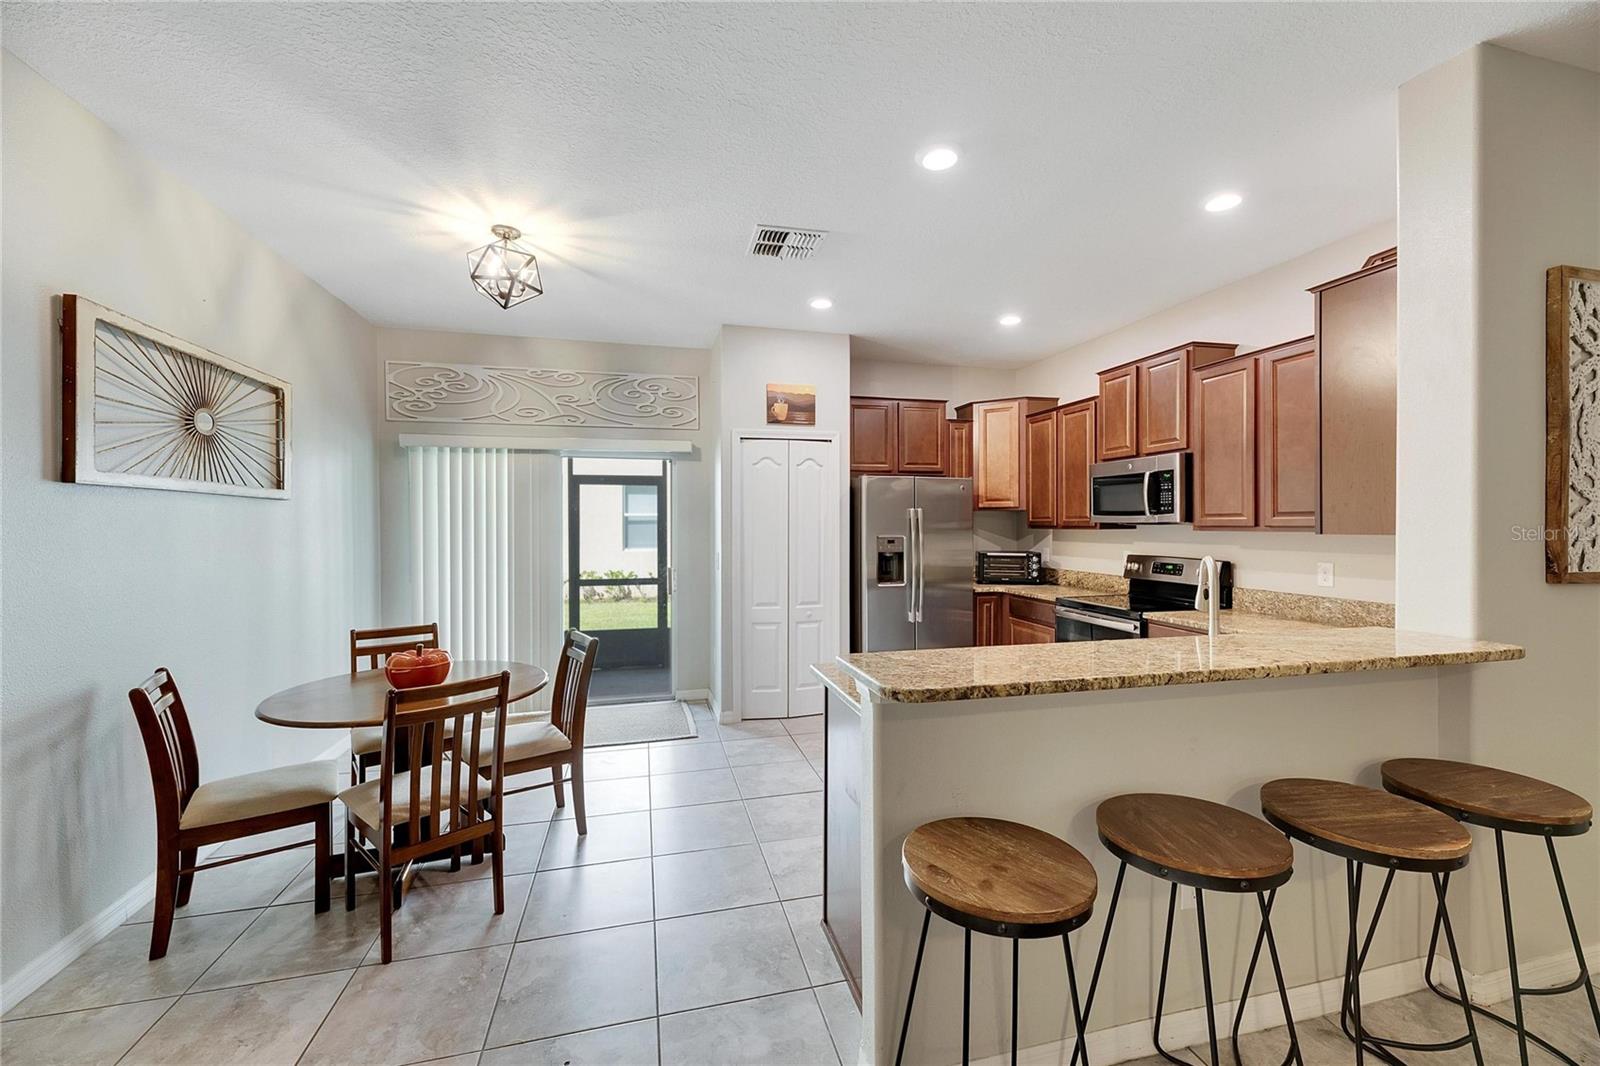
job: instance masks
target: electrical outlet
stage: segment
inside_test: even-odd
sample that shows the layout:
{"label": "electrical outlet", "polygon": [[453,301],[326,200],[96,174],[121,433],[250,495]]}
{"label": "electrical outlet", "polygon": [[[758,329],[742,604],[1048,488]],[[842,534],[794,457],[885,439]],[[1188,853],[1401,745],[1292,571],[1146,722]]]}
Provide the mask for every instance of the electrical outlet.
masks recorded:
{"label": "electrical outlet", "polygon": [[1316,576],[1318,587],[1331,588],[1335,586],[1334,567],[1333,562],[1318,562]]}
{"label": "electrical outlet", "polygon": [[1192,911],[1196,909],[1196,897],[1193,889],[1180,886],[1178,890],[1179,900],[1179,909],[1182,911]]}

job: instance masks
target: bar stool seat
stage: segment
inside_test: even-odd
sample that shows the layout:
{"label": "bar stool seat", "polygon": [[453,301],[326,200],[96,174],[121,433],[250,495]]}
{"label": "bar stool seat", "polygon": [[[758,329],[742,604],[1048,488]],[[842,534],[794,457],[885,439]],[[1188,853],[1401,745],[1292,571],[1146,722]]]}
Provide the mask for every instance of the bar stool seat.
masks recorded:
{"label": "bar stool seat", "polygon": [[[1424,1042],[1374,1035],[1362,1025],[1361,974],[1397,871],[1428,874],[1433,885],[1436,908],[1435,935],[1443,931],[1458,989],[1466,987],[1447,904],[1449,874],[1466,866],[1472,847],[1471,835],[1452,818],[1431,807],[1402,796],[1341,781],[1290,778],[1271,781],[1260,788],[1263,815],[1288,836],[1321,851],[1346,859],[1347,919],[1346,961],[1339,1015],[1340,1027],[1355,1046],[1357,1066],[1370,1054],[1388,1063],[1403,1063],[1393,1051],[1443,1052],[1469,1046],[1477,1066],[1485,1065],[1471,1008],[1461,1001],[1466,1033],[1454,1039]],[[1363,874],[1368,865],[1386,870],[1367,930],[1363,937],[1359,919]]]}
{"label": "bar stool seat", "polygon": [[1096,897],[1097,881],[1094,868],[1082,854],[1059,838],[1030,826],[996,819],[963,817],[924,823],[907,836],[901,852],[906,883],[915,895],[947,920],[999,936],[1059,936],[1058,926],[1088,913]]}
{"label": "bar stool seat", "polygon": [[1169,884],[1166,921],[1151,1038],[1156,1051],[1167,1061],[1181,1061],[1161,1044],[1161,1036],[1174,923],[1180,885],[1193,889],[1208,1036],[1213,1066],[1221,1063],[1205,914],[1205,891],[1255,894],[1261,919],[1231,1031],[1235,1045],[1263,946],[1267,948],[1290,1041],[1283,1064],[1303,1061],[1269,915],[1276,891],[1292,877],[1294,854],[1290,841],[1259,818],[1226,805],[1200,798],[1173,794],[1137,793],[1114,796],[1102,802],[1095,811],[1099,840],[1120,863],[1084,1008],[1086,1016],[1092,1011],[1127,868],[1131,866]]}
{"label": "bar stool seat", "polygon": [[1191,885],[1208,880],[1239,882],[1286,878],[1293,866],[1293,850],[1287,839],[1258,818],[1231,807],[1199,798],[1160,794],[1125,794],[1102,802],[1096,814],[1099,833],[1121,858],[1123,852],[1135,865],[1148,865],[1153,875]]}
{"label": "bar stool seat", "polygon": [[895,1062],[899,1066],[904,1056],[931,917],[935,914],[963,929],[962,1063],[969,1062],[971,1017],[971,960],[973,931],[1012,941],[1011,1063],[1017,1062],[1019,957],[1021,939],[1061,938],[1067,971],[1071,1007],[1081,1053],[1087,1011],[1081,1009],[1068,933],[1089,921],[1098,890],[1094,866],[1077,849],[1047,832],[1019,823],[984,817],[955,817],[922,824],[907,835],[902,847],[902,868],[906,885],[924,911]]}
{"label": "bar stool seat", "polygon": [[1294,838],[1357,861],[1411,871],[1436,872],[1464,867],[1471,849],[1471,837],[1454,819],[1407,799],[1378,790],[1333,780],[1291,778],[1272,781],[1261,787],[1260,798],[1265,817]]}
{"label": "bar stool seat", "polygon": [[1585,832],[1593,820],[1593,806],[1581,796],[1553,784],[1510,771],[1461,762],[1427,758],[1402,758],[1385,761],[1381,769],[1384,786],[1391,792],[1445,811],[1462,821],[1515,832],[1548,831],[1555,835],[1576,835]]}
{"label": "bar stool seat", "polygon": [[[1523,1001],[1525,996],[1552,996],[1583,990],[1596,1032],[1600,1035],[1600,998],[1596,994],[1555,847],[1555,838],[1582,835],[1593,825],[1593,808],[1587,799],[1556,785],[1512,771],[1462,762],[1429,758],[1402,758],[1386,761],[1381,769],[1384,786],[1390,792],[1424,804],[1462,822],[1490,829],[1494,835],[1514,1011],[1512,1019],[1475,1003],[1470,1010],[1517,1033],[1520,1063],[1529,1063],[1528,1044],[1534,1043],[1563,1063],[1576,1064],[1577,1059],[1527,1027]],[[1504,833],[1542,836],[1574,953],[1576,977],[1555,985],[1527,987],[1522,984],[1518,963]],[[1432,976],[1442,916],[1436,914],[1425,967],[1425,982],[1436,995],[1461,1007],[1461,996],[1440,986]]]}

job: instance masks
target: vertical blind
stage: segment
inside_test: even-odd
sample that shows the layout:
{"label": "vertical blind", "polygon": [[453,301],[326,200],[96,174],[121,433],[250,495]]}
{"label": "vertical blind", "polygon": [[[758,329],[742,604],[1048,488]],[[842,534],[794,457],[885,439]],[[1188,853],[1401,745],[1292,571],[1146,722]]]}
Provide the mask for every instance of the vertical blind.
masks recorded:
{"label": "vertical blind", "polygon": [[409,447],[413,618],[440,621],[442,644],[458,659],[513,659],[512,549],[513,535],[512,452],[502,449],[442,447]]}

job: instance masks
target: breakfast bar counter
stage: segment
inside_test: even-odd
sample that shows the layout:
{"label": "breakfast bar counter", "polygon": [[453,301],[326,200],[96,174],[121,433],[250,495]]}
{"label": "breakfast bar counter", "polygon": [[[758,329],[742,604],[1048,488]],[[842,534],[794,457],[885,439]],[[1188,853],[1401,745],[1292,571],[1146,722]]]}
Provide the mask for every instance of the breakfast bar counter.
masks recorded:
{"label": "breakfast bar counter", "polygon": [[[1095,808],[1110,796],[1133,792],[1176,793],[1208,799],[1259,815],[1259,786],[1279,777],[1318,777],[1377,786],[1379,763],[1397,755],[1449,757],[1448,740],[1463,730],[1451,693],[1466,670],[1528,670],[1516,645],[1370,627],[1307,626],[1222,635],[858,654],[815,668],[828,690],[824,924],[862,1005],[861,1063],[893,1062],[923,911],[905,886],[899,847],[916,826],[943,817],[981,816],[1027,823],[1070,842],[1095,864],[1102,897],[1089,923],[1071,937],[1080,976],[1091,970],[1117,863],[1096,838]],[[1088,1029],[1091,1062],[1146,1055],[1167,896],[1150,877],[1128,878]],[[1272,917],[1291,995],[1320,1009],[1341,970],[1345,911],[1342,863],[1297,847],[1295,876],[1278,893]],[[927,942],[905,1062],[961,1061],[962,948],[960,931],[936,921]],[[1037,1061],[1068,1061],[1072,1034],[1060,940],[1021,943],[1020,1044]],[[975,1061],[1010,1051],[1011,945],[990,936],[973,939],[971,1053]],[[1203,1041],[1205,1022],[1192,910],[1179,915],[1163,1032],[1171,1047]],[[1368,971],[1409,965],[1425,951],[1427,929],[1420,885],[1396,883],[1369,956]],[[1258,920],[1239,899],[1206,907],[1213,983],[1238,988]],[[1245,1031],[1281,1024],[1274,996],[1246,1011]],[[1258,980],[1254,998],[1265,999],[1271,983]]]}

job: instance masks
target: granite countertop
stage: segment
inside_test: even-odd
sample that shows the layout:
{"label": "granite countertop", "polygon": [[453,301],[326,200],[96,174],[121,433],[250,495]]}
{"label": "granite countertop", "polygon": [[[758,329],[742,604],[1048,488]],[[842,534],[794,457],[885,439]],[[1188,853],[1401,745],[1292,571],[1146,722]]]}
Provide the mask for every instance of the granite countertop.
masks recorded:
{"label": "granite countertop", "polygon": [[1519,646],[1377,627],[1337,628],[1320,626],[1303,630],[1224,634],[1212,641],[1205,637],[1101,641],[855,654],[839,658],[839,665],[879,699],[905,704],[1397,669],[1523,659],[1524,651]]}
{"label": "granite countertop", "polygon": [[814,664],[810,669],[831,688],[837,691],[854,704],[859,705],[860,698],[854,677],[842,669],[835,663]]}

